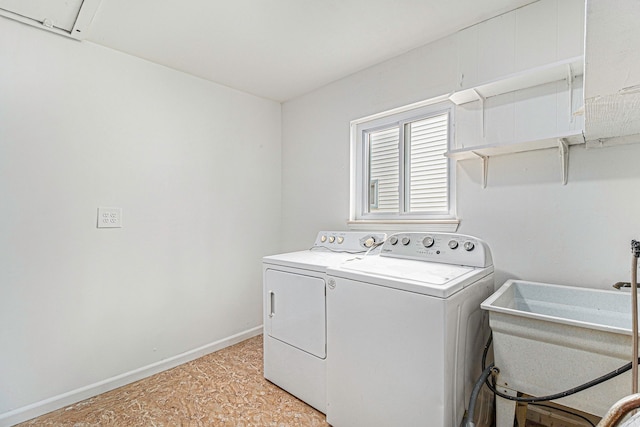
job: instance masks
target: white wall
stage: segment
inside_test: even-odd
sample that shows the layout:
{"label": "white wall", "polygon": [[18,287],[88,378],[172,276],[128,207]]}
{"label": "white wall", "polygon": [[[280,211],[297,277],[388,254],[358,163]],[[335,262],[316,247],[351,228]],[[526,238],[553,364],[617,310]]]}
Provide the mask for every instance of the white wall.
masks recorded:
{"label": "white wall", "polygon": [[454,84],[456,71],[455,40],[447,38],[408,53],[338,81],[309,94],[283,104],[283,194],[283,242],[285,251],[308,247],[320,229],[345,230],[349,214],[349,149],[350,121],[376,113],[447,93]]}
{"label": "white wall", "polygon": [[[640,144],[587,150],[582,146],[570,147],[569,184],[562,186],[560,160],[557,150],[548,150],[491,158],[487,189],[481,187],[481,163],[472,159],[457,163],[457,209],[461,222],[458,232],[475,235],[486,240],[493,250],[497,284],[502,284],[508,277],[609,289],[614,282],[630,279],[630,240],[640,238],[640,200],[637,196],[640,185]],[[349,122],[358,118],[447,93],[456,89],[456,36],[451,36],[350,76],[283,105],[283,220],[284,249],[298,249],[307,246],[317,231],[323,229],[346,229],[349,212]]]}
{"label": "white wall", "polygon": [[[349,124],[351,120],[446,93],[457,87],[456,38],[448,37],[353,75],[282,105],[260,99],[88,43],[80,43],[0,18],[0,337],[0,425],[6,425],[73,399],[150,372],[164,362],[181,360],[253,331],[261,322],[261,255],[308,247],[319,229],[345,229],[349,211]],[[640,200],[635,196],[640,180],[640,144],[598,149],[571,148],[569,183],[561,186],[559,154],[552,150],[492,158],[487,189],[480,188],[480,163],[468,160],[457,164],[457,201],[461,232],[485,238],[493,248],[498,284],[511,277],[604,288],[629,277],[629,241],[640,236]],[[97,206],[123,207],[123,229],[96,229]]]}
{"label": "white wall", "polygon": [[[10,423],[42,411],[62,402],[42,402],[144,367],[179,356],[195,349],[211,350],[214,343],[257,332],[261,322],[261,256],[279,250],[281,159],[281,104],[239,92],[86,42],[81,43],[0,18],[0,297],[0,425]],[[96,229],[98,206],[122,207],[124,227],[120,229]]]}

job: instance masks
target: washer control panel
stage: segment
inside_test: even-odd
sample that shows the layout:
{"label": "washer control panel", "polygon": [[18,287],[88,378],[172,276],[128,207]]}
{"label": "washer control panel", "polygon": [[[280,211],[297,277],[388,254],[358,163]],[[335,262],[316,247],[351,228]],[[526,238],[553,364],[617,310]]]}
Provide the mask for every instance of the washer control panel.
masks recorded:
{"label": "washer control panel", "polygon": [[364,252],[378,246],[384,242],[387,235],[384,233],[358,232],[340,231],[320,231],[315,239],[314,247],[321,247],[343,252]]}
{"label": "washer control panel", "polygon": [[383,245],[380,256],[384,256],[409,259],[478,267],[487,267],[492,265],[492,259],[489,247],[485,242],[475,237],[461,234],[445,233],[412,232],[408,233],[399,233],[389,236]]}

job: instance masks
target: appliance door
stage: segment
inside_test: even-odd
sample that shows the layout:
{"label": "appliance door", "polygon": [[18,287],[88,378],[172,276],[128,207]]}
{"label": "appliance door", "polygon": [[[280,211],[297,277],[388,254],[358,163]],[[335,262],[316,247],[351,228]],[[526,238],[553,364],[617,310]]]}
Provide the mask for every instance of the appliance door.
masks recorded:
{"label": "appliance door", "polygon": [[449,395],[443,379],[450,377],[445,371],[453,369],[444,354],[445,342],[445,305],[442,299],[349,279],[328,276],[327,303],[327,344],[331,355],[327,359],[327,422],[335,427],[369,427],[414,426],[449,427],[453,425],[450,406],[454,396]]}
{"label": "appliance door", "polygon": [[269,269],[265,271],[266,329],[269,336],[323,359],[326,357],[326,321],[325,298],[325,282],[323,278],[276,270]]}

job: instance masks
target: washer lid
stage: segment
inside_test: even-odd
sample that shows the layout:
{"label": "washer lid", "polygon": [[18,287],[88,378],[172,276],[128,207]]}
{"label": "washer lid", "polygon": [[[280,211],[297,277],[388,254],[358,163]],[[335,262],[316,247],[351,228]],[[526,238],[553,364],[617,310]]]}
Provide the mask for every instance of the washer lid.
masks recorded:
{"label": "washer lid", "polygon": [[387,287],[443,298],[447,297],[493,272],[493,267],[479,268],[463,266],[377,256],[370,256],[360,259],[347,261],[339,266],[327,268],[327,275],[334,277],[340,277]]}

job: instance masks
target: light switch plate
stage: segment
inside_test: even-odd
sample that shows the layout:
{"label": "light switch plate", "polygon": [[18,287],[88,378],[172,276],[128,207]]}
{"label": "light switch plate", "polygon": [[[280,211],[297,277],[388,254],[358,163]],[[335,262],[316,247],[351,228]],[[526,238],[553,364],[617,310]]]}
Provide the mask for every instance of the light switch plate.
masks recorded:
{"label": "light switch plate", "polygon": [[99,207],[98,209],[97,228],[122,228],[122,208],[108,207]]}

